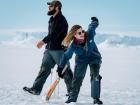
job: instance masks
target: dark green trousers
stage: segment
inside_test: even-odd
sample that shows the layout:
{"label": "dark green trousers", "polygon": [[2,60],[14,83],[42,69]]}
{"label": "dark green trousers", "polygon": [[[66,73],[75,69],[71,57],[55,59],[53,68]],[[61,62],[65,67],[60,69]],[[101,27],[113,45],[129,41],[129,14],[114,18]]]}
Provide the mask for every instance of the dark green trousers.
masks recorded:
{"label": "dark green trousers", "polygon": [[83,80],[85,76],[88,64],[89,64],[90,69],[91,85],[91,97],[94,98],[100,98],[100,93],[101,85],[100,87],[101,82],[100,84],[101,80],[101,76],[99,74],[100,64],[96,64],[84,63],[78,63],[80,64],[76,64],[74,72],[74,76],[72,82],[72,87],[69,98],[76,99],[76,101],[80,90],[80,88],[82,85]]}
{"label": "dark green trousers", "polygon": [[[60,50],[56,51],[57,50],[53,51],[47,50],[44,52],[44,55],[42,61],[41,67],[37,77],[36,78],[33,84],[32,88],[39,92],[41,92],[44,84],[46,80],[50,74],[51,73],[51,69],[54,68],[55,64],[56,64],[58,65],[62,56],[64,52],[65,51]],[[65,84],[66,82],[67,91],[70,92],[71,86],[73,75],[72,70],[71,72],[70,65],[66,71],[64,78]]]}

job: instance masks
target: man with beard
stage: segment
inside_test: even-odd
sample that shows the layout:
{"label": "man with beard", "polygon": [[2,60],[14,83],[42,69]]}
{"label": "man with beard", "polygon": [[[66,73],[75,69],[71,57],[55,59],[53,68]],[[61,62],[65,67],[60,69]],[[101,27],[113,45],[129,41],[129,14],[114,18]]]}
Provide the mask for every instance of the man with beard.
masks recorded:
{"label": "man with beard", "polygon": [[[37,43],[37,47],[40,48],[41,48],[46,44],[47,44],[46,47],[42,61],[41,67],[37,77],[36,78],[34,82],[32,87],[31,88],[27,87],[23,87],[23,90],[30,93],[34,95],[40,95],[41,92],[44,84],[48,76],[50,75],[51,71],[51,70],[55,65],[56,64],[58,65],[62,56],[64,52],[64,49],[62,45],[61,44],[67,33],[68,28],[68,24],[64,16],[63,16],[61,11],[62,5],[60,1],[55,0],[51,2],[46,3],[49,5],[48,15],[51,16],[48,23],[49,24],[48,29],[48,35],[42,40]],[[68,94],[70,91],[71,87],[71,83],[73,76],[73,74],[69,66],[66,71],[64,76],[64,80],[66,84]]]}

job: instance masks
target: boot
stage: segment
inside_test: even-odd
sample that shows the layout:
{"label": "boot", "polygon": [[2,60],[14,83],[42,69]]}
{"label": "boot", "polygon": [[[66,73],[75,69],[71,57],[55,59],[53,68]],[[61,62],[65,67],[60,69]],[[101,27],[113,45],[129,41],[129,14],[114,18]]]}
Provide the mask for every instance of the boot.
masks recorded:
{"label": "boot", "polygon": [[69,93],[67,93],[66,96],[69,96]]}
{"label": "boot", "polygon": [[98,98],[94,99],[94,102],[93,103],[98,105],[102,105],[104,103]]}
{"label": "boot", "polygon": [[67,104],[72,102],[76,102],[78,100],[76,98],[68,97],[68,100],[64,103],[68,103]]}
{"label": "boot", "polygon": [[23,87],[23,89],[24,91],[29,93],[33,95],[40,95],[40,92],[35,90],[36,89],[34,89],[27,87]]}

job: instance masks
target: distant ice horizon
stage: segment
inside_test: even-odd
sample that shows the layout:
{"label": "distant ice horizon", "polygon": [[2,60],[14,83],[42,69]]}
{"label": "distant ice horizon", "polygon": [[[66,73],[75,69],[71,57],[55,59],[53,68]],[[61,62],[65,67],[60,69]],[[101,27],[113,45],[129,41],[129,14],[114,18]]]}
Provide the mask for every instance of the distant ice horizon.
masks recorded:
{"label": "distant ice horizon", "polygon": [[[4,35],[11,34],[12,36],[12,32],[14,35],[14,33],[19,32],[48,32],[47,29],[48,31],[48,27],[44,28],[24,28],[16,29],[8,28],[10,29],[6,28],[0,28],[0,35],[6,34]],[[107,31],[101,31],[97,29],[97,33],[104,34],[115,34],[119,35],[134,36],[139,36],[140,35],[140,31],[111,31],[113,30]]]}
{"label": "distant ice horizon", "polygon": [[[29,47],[35,46],[36,43],[40,40],[42,40],[46,35],[47,37],[47,31],[44,29],[29,29],[15,30],[17,29],[13,30],[11,28],[10,32],[8,29],[7,31],[5,30],[1,31],[0,29],[0,44],[12,45],[25,46],[31,46]],[[136,35],[131,33],[127,34],[125,32],[125,34],[117,32],[116,33],[114,32],[101,32],[97,31],[95,38],[95,43],[96,41],[97,45],[104,47],[106,46],[115,47],[113,46],[118,47],[136,47],[140,48],[140,36],[136,36]]]}

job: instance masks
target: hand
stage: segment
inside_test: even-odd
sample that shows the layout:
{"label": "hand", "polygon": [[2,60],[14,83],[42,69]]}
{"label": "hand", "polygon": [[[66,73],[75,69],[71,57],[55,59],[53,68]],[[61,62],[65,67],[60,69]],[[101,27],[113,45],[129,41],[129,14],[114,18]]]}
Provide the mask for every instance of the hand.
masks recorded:
{"label": "hand", "polygon": [[42,47],[45,43],[43,41],[39,41],[37,44],[37,48],[42,48]]}
{"label": "hand", "polygon": [[91,17],[91,20],[94,21],[98,22],[98,18],[96,17]]}
{"label": "hand", "polygon": [[62,75],[63,68],[59,67],[57,67],[58,76],[61,78],[65,77],[64,76],[64,72]]}

